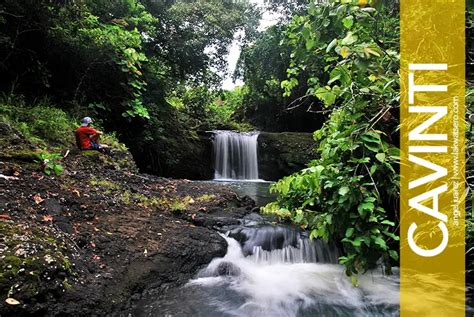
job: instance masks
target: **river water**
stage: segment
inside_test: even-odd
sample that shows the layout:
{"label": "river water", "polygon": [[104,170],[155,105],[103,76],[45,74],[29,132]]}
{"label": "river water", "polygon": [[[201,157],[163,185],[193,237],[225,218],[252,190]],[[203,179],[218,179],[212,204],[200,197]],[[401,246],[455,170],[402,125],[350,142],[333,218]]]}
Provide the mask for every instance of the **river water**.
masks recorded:
{"label": "river water", "polygon": [[[255,222],[246,222],[246,225],[237,226],[222,236],[228,244],[227,254],[222,258],[216,258],[183,287],[171,289],[140,308],[140,316],[189,316],[204,317],[237,316],[262,317],[359,316],[399,316],[399,280],[397,268],[391,276],[384,275],[379,269],[359,277],[359,287],[353,287],[350,279],[345,275],[343,266],[337,264],[340,251],[334,246],[330,246],[320,240],[310,241],[305,233],[294,227],[268,224],[263,220]],[[247,195],[256,200],[260,206],[274,198],[268,192],[269,182],[224,182],[242,195]]]}
{"label": "river water", "polygon": [[247,195],[254,200],[257,206],[263,206],[272,201],[276,198],[276,195],[270,194],[269,187],[273,182],[269,182],[261,180],[246,180],[242,181],[222,180],[214,180],[213,182],[221,184],[227,185],[233,189],[239,196],[243,196]]}
{"label": "river water", "polygon": [[[265,222],[261,217],[253,215],[252,221],[245,221],[222,235],[228,246],[226,255],[222,258],[215,258],[192,279],[182,287],[170,289],[140,308],[140,316],[180,316],[209,317],[234,316],[251,317],[370,316],[399,316],[399,279],[397,269],[392,276],[387,276],[376,270],[359,277],[358,286],[354,287],[351,281],[344,273],[344,267],[338,264],[338,258],[341,254],[336,246],[327,244],[320,240],[311,241],[306,233],[294,227],[275,225]],[[241,196],[247,195],[256,201],[256,206],[262,206],[276,198],[267,191],[270,183],[259,179],[257,160],[257,141],[258,133],[238,133],[230,131],[215,131],[214,139],[215,169],[215,182],[228,185]]]}
{"label": "river water", "polygon": [[178,289],[173,289],[143,308],[144,316],[200,316],[204,317],[223,316],[297,316],[301,317],[318,316],[398,316],[399,294],[398,275],[385,276],[379,271],[370,272],[359,278],[359,287],[354,287],[344,273],[343,267],[337,264],[324,262],[332,260],[328,257],[321,262],[307,262],[309,258],[299,257],[285,257],[285,254],[301,253],[298,247],[287,246],[285,251],[275,249],[270,251],[263,250],[246,256],[240,243],[235,239],[227,236],[228,250],[224,257],[215,259],[183,287]]}

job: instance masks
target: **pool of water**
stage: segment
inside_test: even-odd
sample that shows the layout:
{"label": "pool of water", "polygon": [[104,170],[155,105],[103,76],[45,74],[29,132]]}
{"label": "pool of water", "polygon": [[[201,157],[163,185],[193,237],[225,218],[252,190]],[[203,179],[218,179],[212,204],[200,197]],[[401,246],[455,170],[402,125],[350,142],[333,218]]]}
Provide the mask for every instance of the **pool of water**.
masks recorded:
{"label": "pool of water", "polygon": [[276,198],[276,195],[269,193],[269,186],[274,182],[269,182],[262,180],[243,181],[229,180],[214,180],[210,182],[221,184],[229,185],[238,195],[242,196],[246,195],[250,197],[255,201],[257,206],[263,206],[272,201]]}

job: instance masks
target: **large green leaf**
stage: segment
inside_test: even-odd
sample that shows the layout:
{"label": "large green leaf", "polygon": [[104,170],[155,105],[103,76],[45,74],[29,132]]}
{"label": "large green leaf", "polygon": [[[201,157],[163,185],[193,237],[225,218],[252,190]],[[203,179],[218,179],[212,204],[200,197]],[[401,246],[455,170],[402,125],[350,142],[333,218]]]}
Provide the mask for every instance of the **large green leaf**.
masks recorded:
{"label": "large green leaf", "polygon": [[348,32],[345,38],[341,40],[341,44],[344,45],[350,45],[354,44],[358,39],[358,36],[356,35],[352,32]]}
{"label": "large green leaf", "polygon": [[349,187],[345,186],[344,186],[340,188],[338,192],[340,194],[338,195],[344,196],[350,191]]}
{"label": "large green leaf", "polygon": [[343,24],[345,28],[349,29],[353,26],[354,22],[354,20],[353,16],[347,16],[349,17],[345,17],[342,21]]}
{"label": "large green leaf", "polygon": [[325,87],[321,87],[317,89],[315,93],[316,97],[322,101],[323,101],[325,106],[328,106],[333,105],[336,99],[336,95]]}

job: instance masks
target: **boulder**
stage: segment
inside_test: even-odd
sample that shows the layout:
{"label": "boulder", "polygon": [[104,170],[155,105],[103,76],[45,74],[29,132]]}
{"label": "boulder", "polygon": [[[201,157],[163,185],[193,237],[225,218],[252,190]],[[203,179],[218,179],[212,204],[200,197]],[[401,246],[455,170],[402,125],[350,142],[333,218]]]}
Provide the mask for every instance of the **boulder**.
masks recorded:
{"label": "boulder", "polygon": [[312,133],[306,133],[284,132],[278,133],[260,132],[258,139],[258,155],[259,177],[269,181],[274,181],[300,170],[306,167],[310,160],[315,159],[315,152],[316,142],[314,141]]}

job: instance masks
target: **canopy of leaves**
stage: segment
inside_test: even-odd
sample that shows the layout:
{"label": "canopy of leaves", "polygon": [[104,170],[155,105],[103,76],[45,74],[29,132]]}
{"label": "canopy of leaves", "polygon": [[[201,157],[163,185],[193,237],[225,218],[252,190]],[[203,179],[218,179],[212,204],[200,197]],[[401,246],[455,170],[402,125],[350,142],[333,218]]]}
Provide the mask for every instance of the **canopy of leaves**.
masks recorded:
{"label": "canopy of leaves", "polygon": [[[139,160],[148,156],[150,145],[157,145],[159,149],[152,154],[150,160],[161,166],[175,161],[175,149],[184,148],[187,140],[195,139],[193,128],[205,127],[220,121],[219,115],[226,111],[210,110],[216,98],[215,87],[226,72],[225,58],[235,34],[245,33],[244,41],[251,41],[257,29],[260,12],[247,2],[210,0],[196,1],[177,0],[169,1],[139,0],[84,0],[80,1],[58,0],[33,0],[19,1],[7,0],[0,3],[0,92],[6,95],[24,96],[27,104],[34,104],[36,99],[46,96],[60,108],[75,117],[91,116],[107,130],[117,132]],[[184,107],[180,110],[166,102],[176,96],[183,99]],[[195,87],[208,87],[201,90]],[[226,113],[227,122],[230,116]]]}
{"label": "canopy of leaves", "polygon": [[246,29],[250,39],[258,21],[259,13],[243,2],[234,3],[213,0],[192,2],[180,1],[97,0],[73,1],[7,1],[0,4],[0,67],[2,71],[1,87],[5,91],[28,96],[49,95],[59,102],[68,104],[72,106],[90,104],[97,115],[105,119],[120,120],[115,116],[150,118],[149,98],[157,102],[157,94],[163,99],[167,93],[177,85],[191,80],[198,83],[211,85],[219,80],[216,71],[224,72],[226,66],[224,61],[229,45],[238,29]]}
{"label": "canopy of leaves", "polygon": [[287,70],[290,66],[291,47],[284,41],[286,26],[282,23],[271,27],[259,33],[254,41],[243,47],[234,77],[242,78],[248,88],[248,92],[245,94],[242,106],[238,114],[240,118],[248,120],[258,127],[263,130],[305,131],[312,132],[319,127],[323,119],[321,115],[305,112],[315,98],[308,98],[303,101],[305,108],[301,107],[290,111],[286,111],[290,104],[305,94],[307,87],[304,83],[307,79],[307,72],[302,72],[293,80],[298,80],[304,84],[296,88],[291,96],[283,96],[284,91],[280,84],[287,76]]}

